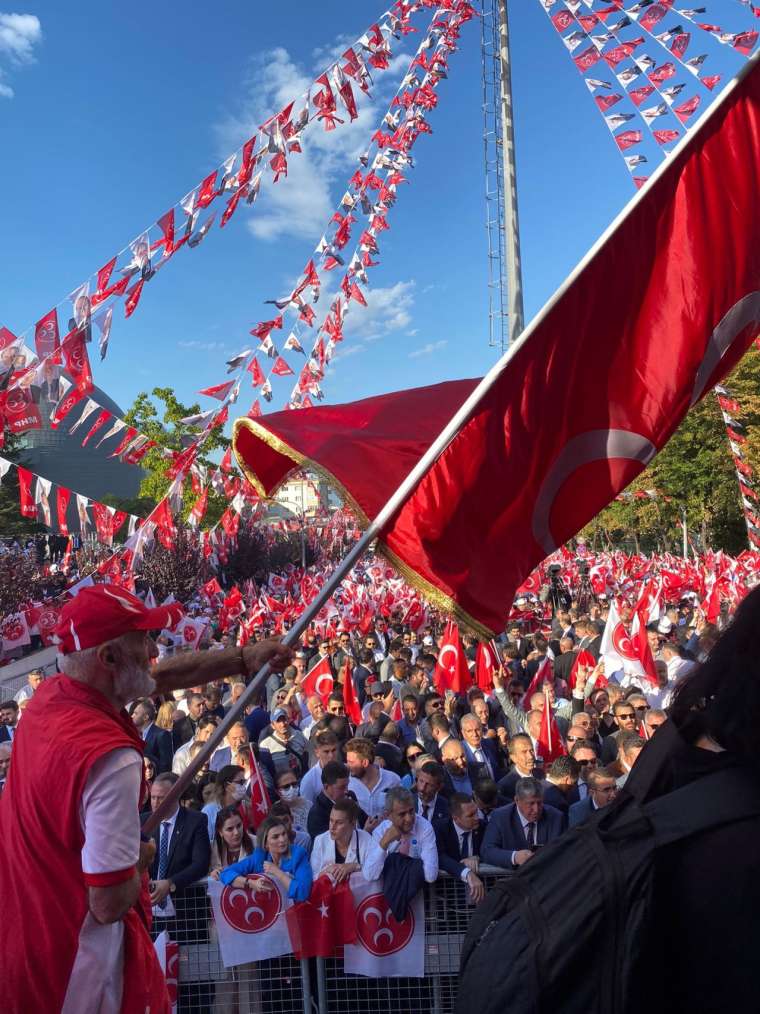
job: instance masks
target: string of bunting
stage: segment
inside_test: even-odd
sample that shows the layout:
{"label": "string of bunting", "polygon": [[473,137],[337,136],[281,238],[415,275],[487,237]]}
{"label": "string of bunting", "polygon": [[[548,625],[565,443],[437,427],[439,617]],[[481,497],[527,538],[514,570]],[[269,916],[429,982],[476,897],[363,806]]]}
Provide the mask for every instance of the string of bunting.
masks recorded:
{"label": "string of bunting", "polygon": [[741,408],[737,400],[725,386],[716,386],[715,393],[726,430],[726,435],[732,456],[740,492],[743,513],[750,543],[753,547],[760,547],[760,506],[755,488],[755,479],[753,470],[746,458],[744,449],[747,442],[744,425],[740,420]]}
{"label": "string of bunting", "polygon": [[[596,6],[594,0],[582,0],[539,0],[581,73],[637,187],[642,186],[648,177],[632,174],[649,159],[642,152],[626,153],[643,142],[643,132],[625,125],[638,114],[664,156],[670,153],[670,146],[681,137],[681,128],[689,129],[688,122],[700,106],[701,94],[689,94],[689,83],[667,83],[677,74],[675,61],[710,92],[720,82],[720,75],[702,76],[699,71],[708,55],[685,58],[691,36],[679,23],[660,33],[654,29],[673,7],[673,0],[641,2],[626,8],[620,0]],[[717,27],[694,22],[720,42],[731,45],[744,56],[748,56],[757,41],[757,32],[725,33]],[[623,91],[613,93],[611,82],[587,75],[602,60],[613,72]],[[669,55],[661,65],[647,53],[636,55],[648,36]],[[693,20],[704,8],[675,11],[684,20]],[[609,111],[625,98],[631,102],[634,111]],[[661,100],[650,106],[643,105],[653,95]],[[635,37],[625,38],[622,33],[630,28]],[[607,21],[614,14],[617,20]]]}
{"label": "string of bunting", "polygon": [[[259,196],[263,171],[268,167],[274,183],[287,174],[289,157],[302,151],[300,142],[307,128],[316,121],[329,131],[346,122],[339,113],[345,112],[351,121],[357,117],[354,85],[367,94],[372,81],[371,70],[381,72],[390,66],[394,44],[414,30],[409,21],[414,13],[425,7],[444,5],[427,0],[408,4],[400,0],[316,77],[308,89],[260,126],[261,142],[253,135],[147,229],[141,232],[42,318],[22,332],[16,343],[34,340],[36,355],[29,350],[35,361],[25,364],[36,369],[57,356],[58,350],[82,331],[90,341],[92,322],[98,329],[101,360],[106,355],[112,327],[114,304],[123,299],[125,316],[130,317],[138,307],[144,288],[182,247],[196,248],[213,226],[217,213],[214,209],[201,223],[201,217],[220,196],[229,197],[219,224],[224,227],[243,199],[250,206]],[[71,304],[67,335],[61,337],[57,311]],[[174,214],[184,216],[184,225],[178,227]],[[340,81],[334,92],[329,86],[328,80]]]}
{"label": "string of bunting", "polygon": [[[261,341],[256,350],[273,361],[266,375],[255,353],[245,367],[251,374],[252,384],[266,401],[272,400],[272,378],[293,376],[295,372],[273,342],[273,331],[282,330],[287,313],[298,314],[282,350],[303,354],[307,358],[285,407],[308,407],[323,397],[320,384],[337,344],[343,340],[343,325],[352,301],[366,307],[367,301],[359,284],[368,285],[367,271],[380,262],[372,259],[379,254],[378,235],[390,227],[386,218],[396,199],[398,186],[406,180],[401,171],[414,167],[410,152],[419,135],[431,132],[424,114],[437,105],[436,87],[447,74],[447,57],[455,50],[460,26],[475,14],[469,3],[455,2],[449,10],[435,16],[366,151],[359,158],[359,165],[292,293],[284,298],[269,301],[281,312],[272,320],[259,321],[250,333]],[[316,332],[308,356],[304,347],[306,329],[313,329],[317,318],[314,309],[326,286],[325,274],[346,263],[345,253],[359,214],[369,222],[362,230],[334,299]],[[259,416],[261,407],[257,397],[248,415]],[[375,190],[376,201],[369,196]],[[425,76],[417,77],[418,68]],[[378,151],[370,162],[373,149]]]}

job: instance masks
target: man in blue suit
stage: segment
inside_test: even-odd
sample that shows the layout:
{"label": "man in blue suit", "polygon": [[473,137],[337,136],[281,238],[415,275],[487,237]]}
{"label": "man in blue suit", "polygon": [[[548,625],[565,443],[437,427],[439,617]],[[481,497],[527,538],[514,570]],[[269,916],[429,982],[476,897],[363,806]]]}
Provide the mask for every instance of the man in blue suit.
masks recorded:
{"label": "man in blue suit", "polygon": [[220,771],[223,767],[235,763],[239,754],[248,752],[249,746],[249,738],[247,728],[243,722],[239,722],[232,725],[229,730],[225,742],[225,746],[218,748],[212,755],[209,766],[210,771]]}
{"label": "man in blue suit", "polygon": [[486,824],[478,815],[478,807],[472,797],[461,793],[454,793],[450,800],[450,816],[435,821],[434,826],[439,858],[439,868],[468,886],[472,902],[479,903],[485,895],[485,887],[478,875],[481,847]]}
{"label": "man in blue suit", "polygon": [[569,809],[569,826],[573,827],[586,821],[598,810],[606,806],[614,800],[618,791],[616,774],[608,768],[594,768],[588,775],[588,785],[589,793],[587,798],[571,805]]}
{"label": "man in blue suit", "polygon": [[538,849],[562,834],[566,826],[566,817],[553,807],[544,805],[542,783],[536,778],[528,777],[517,780],[514,802],[493,812],[485,834],[481,851],[481,858],[484,863],[512,870],[527,862]]}
{"label": "man in blue suit", "polygon": [[473,784],[482,778],[490,778],[498,782],[504,773],[499,755],[498,749],[493,740],[483,737],[481,722],[474,714],[469,713],[463,716],[460,722],[460,727],[470,779]]}
{"label": "man in blue suit", "polygon": [[449,813],[449,804],[442,793],[445,777],[445,772],[442,766],[434,761],[427,761],[416,773],[416,780],[414,793],[415,799],[415,812],[432,823],[448,817]]}
{"label": "man in blue suit", "polygon": [[145,745],[145,754],[154,760],[157,774],[169,772],[172,767],[173,749],[171,733],[155,725],[156,711],[154,704],[150,699],[143,699],[136,703],[132,712],[132,720],[143,738]]}

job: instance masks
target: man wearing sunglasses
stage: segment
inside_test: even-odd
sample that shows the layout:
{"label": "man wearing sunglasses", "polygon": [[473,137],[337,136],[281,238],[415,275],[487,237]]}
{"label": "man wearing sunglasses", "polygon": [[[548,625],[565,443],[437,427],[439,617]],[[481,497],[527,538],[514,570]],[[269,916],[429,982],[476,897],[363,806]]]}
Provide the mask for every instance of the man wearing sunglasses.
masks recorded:
{"label": "man wearing sunglasses", "polygon": [[589,793],[589,786],[588,782],[590,774],[598,766],[598,759],[592,743],[582,740],[577,740],[570,750],[570,755],[578,764],[580,768],[577,786],[580,801],[586,799]]}
{"label": "man wearing sunglasses", "polygon": [[604,739],[602,750],[601,761],[603,765],[613,764],[617,759],[618,755],[619,742],[622,736],[636,731],[638,723],[637,713],[632,703],[626,699],[622,699],[615,702],[612,711],[618,730]]}

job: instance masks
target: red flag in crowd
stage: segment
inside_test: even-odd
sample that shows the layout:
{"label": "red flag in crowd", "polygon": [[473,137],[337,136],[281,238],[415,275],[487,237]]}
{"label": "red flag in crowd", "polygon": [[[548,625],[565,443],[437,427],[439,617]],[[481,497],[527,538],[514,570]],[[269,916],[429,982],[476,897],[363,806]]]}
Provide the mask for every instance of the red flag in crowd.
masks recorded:
{"label": "red flag in crowd", "polygon": [[316,957],[332,958],[339,947],[356,942],[357,936],[353,894],[347,880],[334,886],[329,877],[321,876],[314,881],[308,901],[294,904],[286,911],[286,919],[294,956],[298,959]]}
{"label": "red flag in crowd", "polygon": [[526,713],[530,710],[530,702],[532,695],[541,691],[544,680],[553,681],[553,668],[550,656],[547,654],[539,666],[522,699],[521,706]]}
{"label": "red flag in crowd", "polygon": [[545,692],[541,726],[537,740],[538,746],[538,753],[542,759],[545,767],[552,763],[557,757],[565,755],[567,751],[560,735],[550,702],[549,694]]}
{"label": "red flag in crowd", "polygon": [[315,694],[320,697],[325,705],[333,689],[334,683],[329,655],[324,656],[306,673],[301,684],[301,691],[307,697]]}
{"label": "red flag in crowd", "polygon": [[267,815],[271,805],[269,794],[258,763],[253,747],[250,747],[251,769],[250,787],[251,795],[251,818],[253,829],[256,830]]}
{"label": "red flag in crowd", "polygon": [[476,684],[482,691],[489,692],[493,687],[493,675],[495,667],[498,667],[499,661],[494,652],[492,644],[479,642],[477,646],[476,661]]}
{"label": "red flag in crowd", "polygon": [[451,690],[457,693],[466,693],[472,682],[460,638],[457,624],[449,619],[444,629],[433,678],[434,684],[439,693],[443,694],[447,690]]}
{"label": "red flag in crowd", "polygon": [[[533,323],[529,324],[425,477],[380,534],[380,542],[422,581],[434,585],[451,611],[478,630],[499,630],[519,585],[540,561],[582,528],[648,465],[692,407],[739,361],[757,333],[760,322],[760,187],[760,64],[749,69],[637,196]],[[462,381],[309,410],[309,427],[303,427],[298,413],[285,411],[258,419],[258,426],[279,439],[277,452],[243,419],[236,423],[234,438],[239,457],[270,491],[294,468],[313,462],[335,477],[367,520],[375,517],[476,386]],[[699,209],[699,229],[694,228],[695,207]],[[574,341],[565,340],[572,325]]]}
{"label": "red flag in crowd", "polygon": [[344,665],[343,672],[343,698],[346,715],[354,726],[358,726],[362,721],[362,712],[353,682],[350,660],[347,658]]}

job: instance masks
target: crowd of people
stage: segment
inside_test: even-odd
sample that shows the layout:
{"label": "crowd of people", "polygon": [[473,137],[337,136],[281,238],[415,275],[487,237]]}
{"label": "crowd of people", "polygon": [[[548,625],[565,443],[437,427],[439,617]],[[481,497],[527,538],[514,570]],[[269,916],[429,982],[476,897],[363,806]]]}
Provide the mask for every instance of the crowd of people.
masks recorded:
{"label": "crowd of people", "polygon": [[[511,871],[530,861],[543,846],[615,799],[645,742],[664,721],[671,689],[709,650],[718,634],[688,603],[672,604],[647,632],[660,683],[620,686],[613,671],[605,674],[599,647],[609,608],[594,602],[588,613],[559,608],[542,629],[528,635],[517,621],[494,643],[500,656],[490,691],[474,684],[477,639],[463,634],[462,648],[473,673],[473,685],[464,695],[436,689],[436,671],[441,635],[432,624],[417,631],[404,626],[399,615],[378,618],[365,634],[338,629],[333,637],[306,633],[283,673],[273,673],[184,791],[179,808],[155,833],[156,853],[151,872],[155,926],[167,926],[183,940],[183,896],[209,873],[228,884],[266,872],[278,878],[294,900],[307,898],[313,878],[326,872],[336,883],[359,869],[368,880],[381,877],[387,857],[397,851],[420,859],[424,881],[432,882],[442,872],[460,879],[473,903],[485,896],[481,864]],[[144,773],[154,810],[246,688],[244,676],[235,675],[168,695],[134,699],[127,710],[144,746]],[[22,712],[47,677],[37,670],[14,698],[0,703],[0,785],[6,776]],[[562,741],[558,757],[543,758],[539,731],[548,705]],[[321,662],[330,671],[332,688],[327,696],[302,691],[310,671]],[[361,709],[361,721],[355,724],[347,718],[342,683],[348,665]],[[213,635],[211,647],[224,650],[235,640],[235,629]],[[257,777],[266,786],[265,808],[254,800]],[[580,652],[595,665],[576,665]]]}

